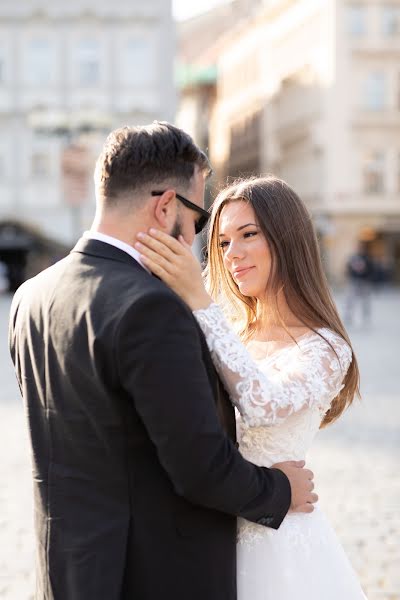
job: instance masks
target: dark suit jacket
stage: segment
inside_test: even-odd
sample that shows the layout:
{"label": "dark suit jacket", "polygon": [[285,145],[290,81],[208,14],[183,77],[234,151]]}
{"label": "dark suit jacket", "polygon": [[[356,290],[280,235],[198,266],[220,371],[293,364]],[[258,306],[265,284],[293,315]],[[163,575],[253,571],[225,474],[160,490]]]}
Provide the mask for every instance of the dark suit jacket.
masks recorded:
{"label": "dark suit jacket", "polygon": [[27,412],[33,452],[36,527],[38,548],[37,600],[235,600],[236,594],[235,545],[236,515],[277,529],[290,506],[290,485],[281,471],[259,468],[244,460],[221,426],[217,413],[234,437],[234,413],[228,401],[218,391],[218,381],[203,337],[191,312],[173,292],[146,271],[126,253],[110,245],[94,240],[80,240],[69,256],[24,284],[17,292],[12,306],[10,326],[10,349]]}

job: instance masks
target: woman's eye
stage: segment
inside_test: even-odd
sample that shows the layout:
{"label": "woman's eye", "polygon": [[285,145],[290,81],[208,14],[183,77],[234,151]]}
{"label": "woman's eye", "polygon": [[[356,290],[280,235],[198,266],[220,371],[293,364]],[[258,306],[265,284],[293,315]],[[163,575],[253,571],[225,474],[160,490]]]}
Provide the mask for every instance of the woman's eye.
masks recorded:
{"label": "woman's eye", "polygon": [[244,235],[245,239],[246,238],[252,237],[257,235],[259,233],[256,231],[252,232],[246,232]]}
{"label": "woman's eye", "polygon": [[230,244],[227,241],[221,241],[219,245],[221,249],[227,248],[226,247]]}

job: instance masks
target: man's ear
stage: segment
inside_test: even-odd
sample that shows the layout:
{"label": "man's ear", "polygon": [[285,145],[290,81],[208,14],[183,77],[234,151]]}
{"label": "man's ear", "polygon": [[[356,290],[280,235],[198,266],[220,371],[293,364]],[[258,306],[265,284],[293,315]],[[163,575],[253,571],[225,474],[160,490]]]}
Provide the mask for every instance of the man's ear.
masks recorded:
{"label": "man's ear", "polygon": [[175,191],[170,189],[165,191],[162,195],[155,197],[154,212],[154,216],[159,225],[160,228],[164,230],[168,230],[172,227],[175,222],[177,209],[176,202]]}

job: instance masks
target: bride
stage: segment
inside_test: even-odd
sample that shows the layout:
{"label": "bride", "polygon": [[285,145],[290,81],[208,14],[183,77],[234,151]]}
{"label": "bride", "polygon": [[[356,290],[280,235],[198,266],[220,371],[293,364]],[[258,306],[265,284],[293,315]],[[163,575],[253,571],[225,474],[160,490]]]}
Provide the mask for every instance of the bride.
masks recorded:
{"label": "bride", "polygon": [[[182,237],[177,240],[161,232],[140,235],[139,249],[144,263],[188,304],[204,333],[216,367],[240,415],[238,422],[240,450],[248,460],[267,467],[284,460],[303,460],[318,430],[337,420],[359,391],[359,372],[351,344],[329,293],[310,216],[304,204],[286,183],[274,177],[238,181],[219,193],[212,208],[205,287],[199,263]],[[238,519],[237,575],[238,600],[361,600],[365,597],[348,560],[327,519],[318,506],[309,514],[288,514],[278,531]]]}

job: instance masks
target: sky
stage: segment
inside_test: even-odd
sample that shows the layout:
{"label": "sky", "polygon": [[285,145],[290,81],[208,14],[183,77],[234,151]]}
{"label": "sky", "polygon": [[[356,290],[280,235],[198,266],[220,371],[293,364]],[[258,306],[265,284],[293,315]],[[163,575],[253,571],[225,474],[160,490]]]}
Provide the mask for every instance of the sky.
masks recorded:
{"label": "sky", "polygon": [[177,20],[184,20],[206,11],[211,8],[215,6],[221,4],[226,3],[230,0],[172,0],[174,18]]}

